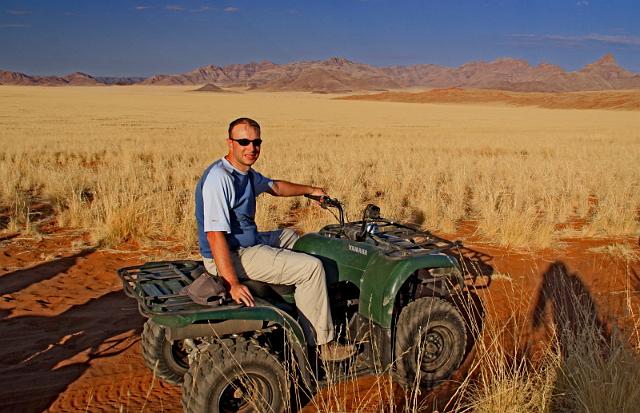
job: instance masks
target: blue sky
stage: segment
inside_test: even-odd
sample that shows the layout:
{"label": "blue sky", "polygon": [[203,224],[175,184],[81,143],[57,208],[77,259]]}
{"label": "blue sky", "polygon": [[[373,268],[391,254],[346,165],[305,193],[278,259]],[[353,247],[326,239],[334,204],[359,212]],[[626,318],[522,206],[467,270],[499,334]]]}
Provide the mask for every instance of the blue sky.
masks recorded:
{"label": "blue sky", "polygon": [[338,56],[378,66],[432,63],[453,67],[474,60],[490,60],[506,56],[527,59],[530,63],[551,62],[570,70],[575,70],[609,52],[613,53],[621,66],[640,73],[640,0],[471,1],[441,0],[314,0],[304,1],[282,0],[235,0],[213,1],[196,0],[140,1],[103,0],[0,0],[0,69],[39,75],[82,71],[93,75],[138,76],[165,73],[180,73],[208,64],[220,65],[265,60],[281,63],[298,60],[322,59]]}

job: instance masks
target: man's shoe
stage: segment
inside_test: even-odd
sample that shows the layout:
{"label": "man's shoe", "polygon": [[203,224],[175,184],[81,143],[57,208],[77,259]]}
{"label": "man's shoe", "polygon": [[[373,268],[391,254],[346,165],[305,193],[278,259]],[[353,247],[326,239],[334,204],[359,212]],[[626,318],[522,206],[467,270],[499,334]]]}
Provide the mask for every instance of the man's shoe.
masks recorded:
{"label": "man's shoe", "polygon": [[322,361],[329,362],[335,362],[345,360],[355,355],[356,349],[354,345],[344,345],[334,341],[320,346],[320,353],[319,357]]}

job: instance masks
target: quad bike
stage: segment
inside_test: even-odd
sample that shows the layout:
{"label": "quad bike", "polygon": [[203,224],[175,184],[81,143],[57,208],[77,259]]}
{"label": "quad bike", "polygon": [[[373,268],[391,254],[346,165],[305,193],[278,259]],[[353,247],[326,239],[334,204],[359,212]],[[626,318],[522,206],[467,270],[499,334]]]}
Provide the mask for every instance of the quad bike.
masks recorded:
{"label": "quad bike", "polygon": [[296,311],[292,286],[274,285],[250,280],[245,282],[255,298],[255,307],[245,307],[225,298],[208,306],[197,304],[179,292],[205,272],[200,261],[176,261],[154,262],[118,270],[125,293],[138,301],[140,311],[146,318],[141,343],[145,364],[164,381],[182,385],[182,405],[186,412],[273,411],[295,410],[304,388],[308,393],[324,384],[356,376],[389,372],[406,389],[418,386],[426,390],[450,378],[466,357],[482,324],[482,305],[474,290],[490,285],[490,268],[484,255],[410,225],[381,218],[378,206],[368,204],[360,221],[345,222],[342,204],[336,199],[309,196],[323,207],[337,210],[339,222],[300,237],[292,249],[320,258],[325,268],[331,310],[339,341],[356,345],[357,355],[348,360],[335,363],[320,362],[313,347],[308,347]]}

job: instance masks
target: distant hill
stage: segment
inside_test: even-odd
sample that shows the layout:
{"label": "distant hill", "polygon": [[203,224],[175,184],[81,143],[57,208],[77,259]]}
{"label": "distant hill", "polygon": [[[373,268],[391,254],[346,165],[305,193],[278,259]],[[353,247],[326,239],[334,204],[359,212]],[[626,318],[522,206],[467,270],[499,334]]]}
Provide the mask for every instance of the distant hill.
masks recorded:
{"label": "distant hill", "polygon": [[103,85],[104,83],[99,81],[90,75],[79,72],[72,73],[64,76],[32,76],[16,72],[0,71],[0,83],[5,85],[52,86],[86,86]]}
{"label": "distant hill", "polygon": [[96,76],[95,79],[99,82],[109,85],[130,85],[140,83],[142,82],[147,78],[143,77],[100,77]]}
{"label": "distant hill", "polygon": [[62,76],[34,76],[16,72],[4,71],[0,71],[0,84],[10,85],[51,86],[84,86],[107,85],[127,85],[139,83],[146,79],[143,77],[95,77],[81,72],[77,72]]}
{"label": "distant hill", "polygon": [[203,86],[197,89],[191,90],[194,92],[204,92],[223,93],[239,93],[237,92],[223,89],[211,83],[208,83]]}
{"label": "distant hill", "polygon": [[551,92],[640,88],[640,74],[631,73],[619,67],[613,56],[609,54],[575,72],[567,72],[558,66],[546,63],[534,66],[523,60],[504,58],[489,62],[472,62],[453,68],[429,64],[385,67],[380,68],[336,57],[321,61],[310,61],[294,62],[280,65],[269,62],[252,63],[245,65],[205,66],[184,74],[172,75],[159,75],[148,78],[142,83],[147,84],[179,85],[213,83],[222,86],[246,87],[251,89],[332,92],[396,89],[412,87],[437,88],[467,88],[492,89],[527,92]]}
{"label": "distant hill", "polygon": [[520,92],[561,92],[599,90],[640,89],[640,74],[630,72],[620,67],[612,55],[609,54],[577,71],[569,72],[555,65],[547,63],[531,66],[527,61],[510,58],[503,58],[488,62],[481,61],[467,63],[455,68],[429,64],[406,66],[376,67],[336,57],[320,61],[301,61],[284,64],[277,64],[266,61],[223,66],[207,65],[186,73],[170,75],[155,75],[145,79],[135,78],[96,78],[80,73],[59,77],[54,76],[40,77],[11,72],[0,72],[0,83],[24,85],[126,84],[165,85],[199,85],[214,84],[219,87],[236,87],[250,89],[281,91],[310,91],[322,93],[330,93],[356,91],[375,91],[413,87],[430,88],[459,88],[490,89]]}
{"label": "distant hill", "polygon": [[516,106],[536,106],[545,108],[580,109],[604,109],[627,110],[640,110],[640,90],[631,90],[617,91],[613,90],[601,91],[561,92],[518,92],[482,89],[444,88],[446,89],[436,89],[420,92],[405,92],[401,91],[359,95],[353,95],[337,98],[345,100],[364,100],[413,103],[504,103]]}

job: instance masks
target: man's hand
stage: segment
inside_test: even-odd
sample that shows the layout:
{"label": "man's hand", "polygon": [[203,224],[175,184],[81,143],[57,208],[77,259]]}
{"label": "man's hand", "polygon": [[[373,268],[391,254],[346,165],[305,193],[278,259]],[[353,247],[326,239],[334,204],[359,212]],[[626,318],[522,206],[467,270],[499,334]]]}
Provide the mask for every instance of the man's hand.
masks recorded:
{"label": "man's hand", "polygon": [[328,194],[325,192],[323,188],[315,187],[311,187],[312,191],[304,195],[306,196],[315,197],[317,198],[313,198],[313,203],[314,203],[319,206],[323,206],[324,197],[328,198]]}
{"label": "man's hand", "polygon": [[238,283],[230,286],[230,294],[232,298],[235,302],[239,304],[243,304],[249,307],[255,306],[255,303],[253,297],[248,288],[240,283]]}
{"label": "man's hand", "polygon": [[219,231],[207,232],[207,239],[210,245],[219,275],[226,281],[231,297],[236,303],[245,305],[251,307],[255,305],[254,300],[248,288],[240,283],[236,273],[228,244],[224,233]]}
{"label": "man's hand", "polygon": [[315,187],[313,187],[311,192],[306,195],[318,196],[322,197],[323,196],[328,196],[328,195],[323,188]]}

